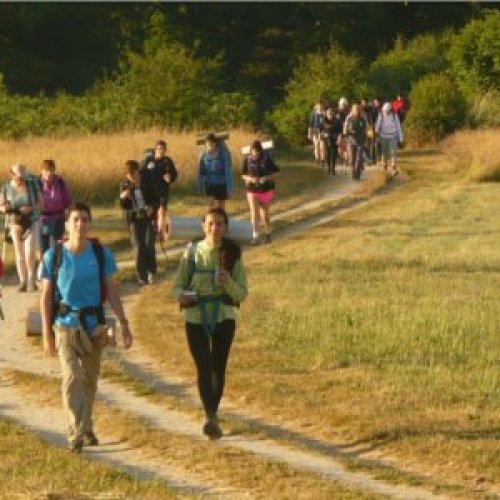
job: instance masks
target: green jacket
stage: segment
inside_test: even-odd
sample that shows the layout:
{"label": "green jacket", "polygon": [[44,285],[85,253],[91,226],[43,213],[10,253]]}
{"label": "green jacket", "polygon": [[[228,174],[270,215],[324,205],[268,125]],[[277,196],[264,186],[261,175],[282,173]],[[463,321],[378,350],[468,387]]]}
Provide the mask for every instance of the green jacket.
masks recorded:
{"label": "green jacket", "polygon": [[[173,294],[178,300],[185,290],[194,290],[199,297],[229,295],[234,302],[241,303],[246,297],[248,292],[247,287],[246,273],[241,258],[236,262],[226,285],[222,286],[215,283],[215,269],[220,261],[220,248],[211,247],[205,239],[195,243],[195,252],[188,248],[183,255],[173,289]],[[200,307],[196,305],[192,307],[183,308],[185,321],[189,323],[202,324]],[[219,323],[227,319],[236,319],[236,306],[221,304],[216,322]],[[209,302],[206,306],[208,315],[212,317],[214,304]],[[194,257],[195,269],[203,271],[191,273],[190,269],[192,265],[188,262]],[[193,275],[189,284],[191,274]]]}

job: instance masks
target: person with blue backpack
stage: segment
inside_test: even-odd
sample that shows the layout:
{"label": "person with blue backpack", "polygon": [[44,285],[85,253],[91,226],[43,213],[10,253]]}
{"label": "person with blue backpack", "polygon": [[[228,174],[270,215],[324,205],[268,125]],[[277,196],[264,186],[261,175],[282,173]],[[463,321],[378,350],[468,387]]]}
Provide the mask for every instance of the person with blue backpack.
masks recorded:
{"label": "person with blue backpack", "polygon": [[184,312],[185,328],[189,348],[196,366],[198,387],[206,417],[202,432],[211,439],[219,439],[222,435],[217,414],[224,388],[226,367],[236,328],[235,318],[238,306],[247,297],[247,283],[245,269],[243,265],[240,245],[226,237],[229,221],[225,211],[217,207],[208,210],[202,222],[204,238],[190,243],[181,259],[178,273],[173,289],[173,293]]}
{"label": "person with blue backpack", "polygon": [[209,133],[205,139],[205,151],[201,154],[198,165],[197,186],[198,191],[203,194],[208,198],[208,203],[210,208],[218,207],[224,210],[225,206],[225,201],[232,195],[233,187],[231,156],[229,151],[222,140],[218,140],[214,133]]}

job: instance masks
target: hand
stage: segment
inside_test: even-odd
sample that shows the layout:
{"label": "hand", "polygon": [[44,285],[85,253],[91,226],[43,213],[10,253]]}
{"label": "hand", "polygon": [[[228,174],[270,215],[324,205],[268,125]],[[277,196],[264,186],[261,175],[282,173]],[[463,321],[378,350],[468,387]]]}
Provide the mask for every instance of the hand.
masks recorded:
{"label": "hand", "polygon": [[171,181],[171,177],[169,173],[165,173],[163,177],[166,183],[170,183]]}
{"label": "hand", "polygon": [[220,265],[218,269],[217,280],[218,284],[225,286],[227,283],[229,279],[229,274],[226,269],[225,269],[221,266]]}
{"label": "hand", "polygon": [[4,211],[6,214],[11,212],[11,203],[8,201],[6,201],[4,205]]}
{"label": "hand", "polygon": [[26,215],[32,212],[32,207],[26,206],[22,206],[19,208],[19,212],[24,215]]}
{"label": "hand", "polygon": [[54,336],[52,332],[47,333],[49,334],[44,334],[43,337],[43,349],[46,356],[50,357],[54,357],[56,354],[55,340]]}
{"label": "hand", "polygon": [[123,346],[125,350],[129,349],[132,345],[133,341],[131,332],[130,331],[128,323],[123,325],[121,325],[121,330],[123,341]]}
{"label": "hand", "polygon": [[182,294],[179,299],[179,304],[180,302],[181,307],[187,307],[191,305],[196,302],[196,298],[190,295],[188,295]]}

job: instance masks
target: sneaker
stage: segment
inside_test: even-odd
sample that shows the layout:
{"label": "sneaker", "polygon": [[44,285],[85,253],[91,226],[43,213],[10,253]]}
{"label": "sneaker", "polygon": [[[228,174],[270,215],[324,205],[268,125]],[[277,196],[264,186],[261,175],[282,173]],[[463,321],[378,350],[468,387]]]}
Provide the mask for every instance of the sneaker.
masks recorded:
{"label": "sneaker", "polygon": [[260,240],[259,237],[255,237],[250,241],[250,245],[258,245],[260,244]]}
{"label": "sneaker", "polygon": [[264,243],[267,244],[271,243],[271,236],[270,234],[266,234],[264,238]]}
{"label": "sneaker", "polygon": [[35,282],[28,284],[27,291],[30,292],[34,292],[38,291],[38,287]]}
{"label": "sneaker", "polygon": [[91,431],[84,434],[84,444],[87,446],[95,446],[99,445],[99,441],[94,432]]}
{"label": "sneaker", "polygon": [[18,288],[18,292],[25,292],[27,291],[27,287],[26,283],[21,283]]}
{"label": "sneaker", "polygon": [[152,284],[154,284],[155,280],[154,275],[153,273],[149,272],[147,276],[147,283],[151,285]]}
{"label": "sneaker", "polygon": [[143,279],[138,279],[137,283],[139,287],[143,287],[147,285],[147,281]]}
{"label": "sneaker", "polygon": [[84,442],[82,438],[80,437],[81,438],[76,438],[75,440],[70,442],[68,446],[68,450],[73,453],[81,453],[82,451]]}
{"label": "sneaker", "polygon": [[214,440],[220,439],[223,435],[223,433],[221,429],[218,424],[218,423],[211,421],[209,421],[204,424],[203,428],[203,432],[209,439]]}

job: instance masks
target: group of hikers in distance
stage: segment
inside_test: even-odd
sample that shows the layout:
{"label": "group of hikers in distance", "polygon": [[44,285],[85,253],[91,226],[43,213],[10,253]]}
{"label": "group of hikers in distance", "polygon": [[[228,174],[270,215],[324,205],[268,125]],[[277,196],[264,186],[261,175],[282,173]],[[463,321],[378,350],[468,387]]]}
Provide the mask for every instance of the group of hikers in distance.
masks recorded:
{"label": "group of hikers in distance", "polygon": [[[117,270],[115,259],[108,247],[90,236],[91,209],[85,202],[73,202],[67,182],[57,173],[54,160],[43,160],[39,176],[33,175],[20,163],[10,168],[11,179],[3,185],[0,195],[0,211],[5,214],[5,240],[13,243],[19,281],[18,292],[38,291],[37,278],[41,281],[40,309],[44,352],[51,356],[58,354],[61,368],[63,408],[68,428],[68,446],[71,451],[80,452],[85,445],[94,446],[100,444],[93,427],[92,410],[99,375],[102,350],[111,341],[103,305],[107,301],[117,318],[126,350],[132,345],[132,335],[113,276]],[[198,161],[197,189],[208,199],[208,209],[201,223],[204,237],[190,244],[183,255],[172,292],[184,312],[186,337],[197,372],[198,387],[206,417],[202,431],[212,440],[222,436],[217,414],[223,391],[227,362],[236,327],[236,310],[247,295],[247,283],[240,245],[226,237],[229,223],[224,204],[233,192],[231,155],[223,142],[212,133],[205,136],[205,150]],[[138,285],[154,285],[157,267],[154,241],[168,237],[167,212],[171,184],[176,181],[178,173],[174,163],[167,153],[166,141],[158,140],[154,149],[147,149],[143,161],[129,160],[125,162],[125,179],[119,186],[119,201],[126,214],[127,226],[134,251]],[[269,207],[274,193],[274,181],[279,169],[257,139],[251,145],[243,162],[242,171],[254,229],[252,243],[261,243],[258,230],[260,216],[264,227],[263,243],[271,240]],[[36,271],[37,258],[41,261]]]}
{"label": "group of hikers in distance", "polygon": [[405,97],[401,94],[392,102],[385,102],[383,106],[379,98],[374,98],[371,102],[364,98],[350,106],[348,101],[344,96],[339,99],[337,108],[328,100],[321,100],[316,103],[310,115],[307,137],[313,144],[313,152],[316,162],[324,168],[327,173],[335,175],[337,163],[341,160],[352,168],[352,178],[359,181],[366,161],[376,164],[380,158],[386,172],[390,163],[393,175],[397,175],[397,150],[404,140],[402,126],[409,104]]}

